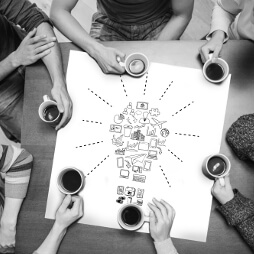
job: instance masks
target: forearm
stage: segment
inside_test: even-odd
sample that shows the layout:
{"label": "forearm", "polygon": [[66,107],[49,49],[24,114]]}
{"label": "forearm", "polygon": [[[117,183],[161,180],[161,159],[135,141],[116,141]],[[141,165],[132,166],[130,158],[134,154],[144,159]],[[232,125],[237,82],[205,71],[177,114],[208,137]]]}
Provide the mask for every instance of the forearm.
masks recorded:
{"label": "forearm", "polygon": [[157,254],[178,254],[177,250],[175,248],[171,239],[172,238],[169,238],[161,242],[154,242],[155,247]]}
{"label": "forearm", "polygon": [[[50,54],[49,54],[42,59],[48,70],[52,81],[53,85],[54,86],[58,84],[65,84],[65,76],[63,70],[62,62],[62,58],[60,48],[58,43],[55,43],[54,47],[53,47],[49,50],[51,50]],[[37,35],[41,35],[43,34],[47,36],[48,37],[55,37],[54,31],[53,30],[51,26],[47,23],[43,23],[38,26],[37,31]]]}
{"label": "forearm", "polygon": [[57,253],[59,246],[66,233],[66,228],[64,228],[59,225],[55,222],[51,230],[46,238],[40,246],[34,253],[35,254],[53,254]]}
{"label": "forearm", "polygon": [[0,223],[0,227],[7,227],[12,230],[15,230],[16,228],[17,220],[18,216],[23,200],[24,199],[17,199],[5,197],[5,204],[3,212]]}
{"label": "forearm", "polygon": [[14,55],[12,52],[10,55],[0,62],[0,81],[4,80],[5,78],[17,68],[20,67],[16,65]]}
{"label": "forearm", "polygon": [[71,15],[70,11],[62,9],[58,11],[54,10],[54,5],[51,10],[51,14],[50,16],[55,26],[67,37],[85,51],[92,56],[94,55],[98,48],[102,47],[102,45],[92,38],[90,36],[74,17]]}
{"label": "forearm", "polygon": [[165,40],[163,41],[170,40],[178,40],[185,30],[190,21],[191,17],[187,16],[185,16],[177,15],[179,16],[173,15],[167,24],[161,32],[158,38],[158,40]]}

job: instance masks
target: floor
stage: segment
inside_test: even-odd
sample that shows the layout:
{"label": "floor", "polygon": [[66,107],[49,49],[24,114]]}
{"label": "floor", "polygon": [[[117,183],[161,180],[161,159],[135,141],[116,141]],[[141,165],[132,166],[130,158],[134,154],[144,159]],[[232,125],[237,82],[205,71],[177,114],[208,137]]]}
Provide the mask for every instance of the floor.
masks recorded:
{"label": "floor", "polygon": [[[195,0],[194,9],[192,19],[189,24],[186,30],[180,39],[185,40],[198,40],[203,37],[208,33],[210,25],[210,20],[212,9],[213,4],[212,0]],[[96,10],[96,0],[80,0],[75,7],[73,14],[79,21],[86,30],[89,31],[91,23],[91,18],[93,14]],[[49,12],[52,0],[29,0],[35,3],[43,10],[49,15]],[[59,31],[55,31],[58,38],[59,42],[63,42],[68,41]],[[1,143],[7,143],[9,142],[2,132],[0,127],[0,139]]]}

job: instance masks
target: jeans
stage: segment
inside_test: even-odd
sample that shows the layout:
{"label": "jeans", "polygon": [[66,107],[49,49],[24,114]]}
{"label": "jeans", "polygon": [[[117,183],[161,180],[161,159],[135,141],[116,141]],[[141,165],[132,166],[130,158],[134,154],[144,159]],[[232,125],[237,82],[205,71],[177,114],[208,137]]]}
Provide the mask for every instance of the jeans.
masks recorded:
{"label": "jeans", "polygon": [[115,22],[111,20],[106,16],[99,12],[96,12],[93,16],[90,34],[94,39],[102,41],[117,41],[150,40],[156,40],[162,30],[166,25],[170,19],[172,15],[171,13],[168,13],[162,17],[152,22],[146,24],[140,25],[123,25],[119,23]]}
{"label": "jeans", "polygon": [[[16,141],[20,141],[21,135],[22,110],[23,106],[23,94],[24,88],[25,68],[21,66],[10,74],[7,77],[0,81],[0,125],[8,138],[12,138]],[[13,24],[8,21],[3,15],[0,15],[0,61],[4,60],[5,58],[18,48],[19,45],[25,36],[25,32]]]}

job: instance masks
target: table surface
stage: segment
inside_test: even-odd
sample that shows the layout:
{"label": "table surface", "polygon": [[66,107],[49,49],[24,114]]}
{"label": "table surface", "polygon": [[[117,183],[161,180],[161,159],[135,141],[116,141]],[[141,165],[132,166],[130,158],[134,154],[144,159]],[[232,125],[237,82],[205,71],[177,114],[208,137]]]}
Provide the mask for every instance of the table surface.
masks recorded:
{"label": "table surface", "polygon": [[[34,164],[28,193],[21,210],[17,230],[16,254],[22,254],[32,253],[43,241],[51,228],[53,221],[45,218],[45,212],[55,146],[56,136],[54,129],[41,122],[38,115],[38,109],[44,94],[50,94],[51,88],[50,76],[41,61],[27,68],[24,97],[24,115],[22,133],[22,146],[34,155]],[[220,151],[229,157],[232,163],[231,178],[232,185],[237,188],[246,196],[250,198],[254,198],[254,164],[241,161],[237,158],[225,141],[225,134],[232,123],[242,115],[252,113],[254,108],[254,43],[247,41],[229,41],[223,46],[222,57],[228,62],[232,76],[231,81]],[[121,230],[78,224],[74,224],[69,229],[61,245],[58,253],[72,254],[77,253],[104,253],[116,254],[135,253],[156,253],[149,234],[128,232]],[[218,203],[214,200],[212,206],[207,239],[205,243],[172,238],[179,253],[184,254],[196,254],[200,253],[213,254],[253,253],[235,229],[228,226],[219,212],[215,208]],[[141,52],[147,55],[150,61],[201,69],[202,65],[198,55],[198,50],[205,41],[172,41],[170,42],[108,42],[104,45],[117,48],[127,53]],[[70,43],[63,43],[61,47],[63,58],[64,68],[67,69],[69,50],[81,50]],[[193,206],[189,209],[195,209],[195,197],[193,197]]]}

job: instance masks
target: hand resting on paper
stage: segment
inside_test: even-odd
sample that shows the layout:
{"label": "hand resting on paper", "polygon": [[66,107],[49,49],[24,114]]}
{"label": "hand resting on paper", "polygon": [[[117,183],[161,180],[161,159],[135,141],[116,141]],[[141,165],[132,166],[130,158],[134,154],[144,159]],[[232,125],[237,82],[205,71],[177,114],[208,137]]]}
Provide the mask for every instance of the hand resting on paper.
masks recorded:
{"label": "hand resting on paper", "polygon": [[159,201],[157,199],[153,198],[153,204],[149,203],[148,204],[149,208],[151,209],[150,214],[150,232],[151,236],[155,242],[160,242],[170,238],[170,233],[173,223],[175,215],[175,211],[173,207],[163,200]]}
{"label": "hand resting on paper", "polygon": [[[56,254],[60,244],[63,238],[66,233],[68,227],[77,220],[83,216],[83,199],[79,196],[75,196],[67,195],[63,200],[56,213],[56,219],[54,224],[51,230],[46,238],[39,248],[33,253],[36,254],[45,253],[50,254]],[[71,204],[71,208],[69,208],[70,206]]]}
{"label": "hand resting on paper", "polygon": [[218,177],[215,181],[211,191],[213,196],[223,205],[232,199],[233,199],[234,195],[234,193],[231,185],[230,182],[229,175],[225,176],[225,186],[221,186],[220,181],[219,182]]}

